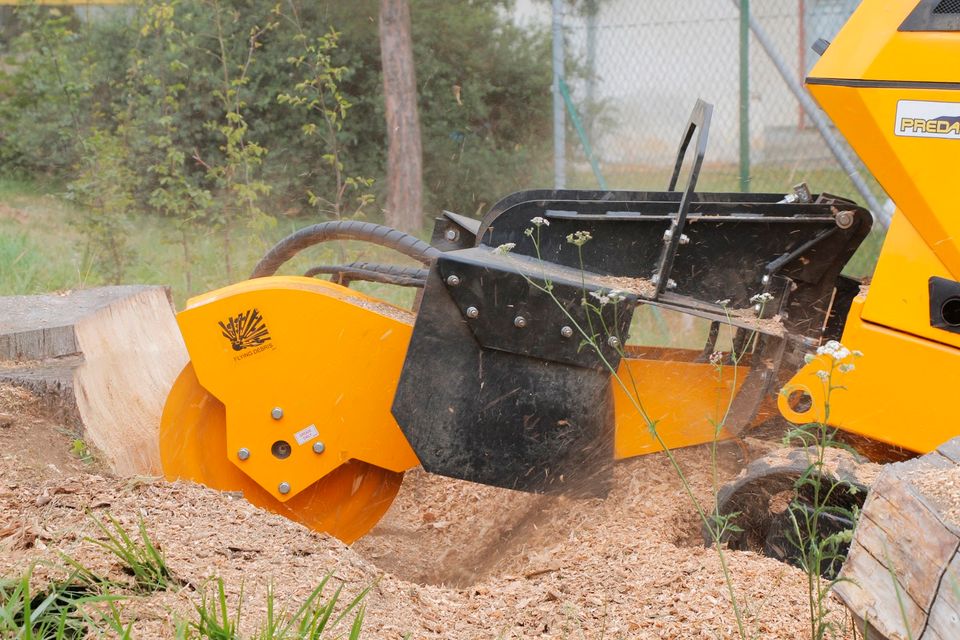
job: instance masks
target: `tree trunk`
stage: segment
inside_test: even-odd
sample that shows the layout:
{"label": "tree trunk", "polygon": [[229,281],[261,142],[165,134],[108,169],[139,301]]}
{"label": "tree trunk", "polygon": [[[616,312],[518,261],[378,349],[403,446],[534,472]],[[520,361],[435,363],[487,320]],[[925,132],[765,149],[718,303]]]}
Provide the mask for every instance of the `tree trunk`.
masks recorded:
{"label": "tree trunk", "polygon": [[388,148],[386,217],[387,224],[405,231],[419,231],[423,224],[422,201],[422,152],[417,103],[417,93],[413,54],[409,0],[381,0],[379,20],[379,29],[384,87]]}

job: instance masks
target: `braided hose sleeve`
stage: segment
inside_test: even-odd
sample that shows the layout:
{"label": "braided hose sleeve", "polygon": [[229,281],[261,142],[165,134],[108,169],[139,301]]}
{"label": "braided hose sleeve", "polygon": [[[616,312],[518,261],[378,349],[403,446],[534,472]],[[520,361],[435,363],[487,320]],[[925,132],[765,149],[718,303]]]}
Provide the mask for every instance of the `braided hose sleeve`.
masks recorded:
{"label": "braided hose sleeve", "polygon": [[420,262],[426,264],[441,254],[439,250],[413,236],[384,225],[352,220],[319,223],[299,230],[283,239],[267,252],[255,267],[250,277],[256,278],[274,275],[280,267],[303,249],[321,243],[334,240],[358,240],[372,243],[391,249]]}

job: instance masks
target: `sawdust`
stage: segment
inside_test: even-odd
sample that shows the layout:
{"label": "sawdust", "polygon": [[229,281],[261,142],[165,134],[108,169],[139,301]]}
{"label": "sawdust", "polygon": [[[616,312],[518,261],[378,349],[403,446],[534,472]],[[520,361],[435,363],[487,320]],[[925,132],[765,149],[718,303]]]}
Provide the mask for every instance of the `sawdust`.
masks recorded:
{"label": "sawdust", "polygon": [[[124,604],[124,615],[134,621],[133,638],[171,638],[175,618],[193,618],[195,604],[214,577],[223,578],[230,602],[236,605],[242,585],[246,631],[264,615],[267,589],[272,584],[279,609],[293,610],[328,571],[344,584],[343,602],[371,584],[363,638],[497,638],[734,638],[738,633],[715,551],[702,547],[696,515],[665,455],[650,455],[616,464],[614,489],[607,500],[534,496],[432,476],[421,471],[409,473],[395,505],[374,533],[351,547],[255,508],[238,497],[190,484],[113,478],[96,464],[83,463],[69,453],[70,437],[32,415],[28,399],[15,395],[22,403],[11,425],[0,432],[0,577],[18,574],[35,561],[59,562],[61,552],[114,579],[125,579],[115,559],[85,538],[98,535],[87,511],[100,518],[111,514],[132,531],[141,517],[181,586],[147,597],[134,598]],[[751,629],[760,638],[797,638],[806,633],[806,577],[797,569],[750,553],[730,552],[727,559]],[[707,504],[713,488],[707,448],[678,451],[677,460],[689,475],[694,493]],[[733,477],[740,466],[736,447],[723,445],[717,473],[721,482]],[[57,570],[39,564],[34,580],[49,579]]]}
{"label": "sawdust", "polygon": [[655,284],[650,280],[642,278],[621,277],[613,276],[604,276],[595,278],[598,283],[613,290],[619,290],[634,294],[641,298],[651,299],[655,296],[656,288]]}
{"label": "sawdust", "polygon": [[960,467],[954,466],[946,469],[940,468],[921,468],[908,472],[906,476],[910,483],[916,487],[921,494],[936,505],[944,519],[960,527]]}

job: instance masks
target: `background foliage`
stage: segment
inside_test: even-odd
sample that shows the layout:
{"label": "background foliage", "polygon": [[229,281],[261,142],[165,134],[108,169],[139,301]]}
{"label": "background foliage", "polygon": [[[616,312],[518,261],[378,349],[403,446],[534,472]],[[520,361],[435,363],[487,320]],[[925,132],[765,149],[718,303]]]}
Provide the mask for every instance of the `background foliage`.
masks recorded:
{"label": "background foliage", "polygon": [[[337,147],[345,176],[372,178],[352,195],[379,197],[378,185],[384,174],[385,139],[376,0],[310,2],[261,0],[144,0],[132,6],[98,13],[94,19],[79,20],[72,12],[35,6],[18,9],[14,19],[16,36],[6,40],[0,82],[0,172],[50,176],[67,183],[88,174],[100,163],[114,169],[122,156],[128,175],[119,176],[135,209],[218,224],[232,217],[257,218],[257,213],[300,215],[312,210],[310,194],[330,201],[338,186],[327,156]],[[507,18],[508,0],[465,1],[412,0],[412,13],[424,149],[428,214],[443,208],[475,214],[509,191],[543,182],[549,141],[549,40],[543,32],[517,29]],[[342,121],[332,134],[310,135],[318,115],[277,98],[332,70],[336,77],[330,97],[343,103]],[[295,62],[331,32],[338,33],[325,68]],[[102,162],[96,158],[102,152],[111,156]]]}

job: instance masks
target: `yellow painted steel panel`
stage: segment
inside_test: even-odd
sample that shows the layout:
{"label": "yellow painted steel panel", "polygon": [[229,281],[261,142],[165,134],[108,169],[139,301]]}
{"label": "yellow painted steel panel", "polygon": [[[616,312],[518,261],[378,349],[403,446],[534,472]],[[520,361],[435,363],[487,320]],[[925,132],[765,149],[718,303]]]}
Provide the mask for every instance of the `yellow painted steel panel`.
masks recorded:
{"label": "yellow painted steel panel", "polygon": [[[861,295],[852,306],[842,338],[843,346],[863,352],[863,357],[853,361],[855,369],[847,374],[838,374],[833,383],[846,387],[830,394],[829,424],[849,432],[921,453],[932,451],[942,443],[960,433],[955,402],[960,364],[960,350],[866,322],[861,319],[864,299]],[[800,370],[785,387],[779,398],[779,409],[787,419],[799,424],[824,421],[826,392],[816,372],[827,368],[825,356],[821,356]],[[799,414],[791,408],[787,398],[795,391],[807,392],[813,400],[809,411]]]}
{"label": "yellow painted steel panel", "polygon": [[920,0],[863,0],[851,17],[809,74],[811,78],[855,79],[889,81],[960,82],[960,73],[957,62],[960,56],[960,33],[938,32],[898,32],[899,27],[918,4]]}
{"label": "yellow painted steel panel", "polygon": [[886,237],[863,310],[863,320],[960,348],[960,334],[933,327],[930,321],[929,279],[932,275],[949,279],[950,275],[905,217],[899,211],[894,217]]}
{"label": "yellow painted steel panel", "polygon": [[[230,461],[278,500],[285,502],[350,460],[358,460],[398,473],[419,463],[391,414],[390,408],[412,329],[409,313],[345,288],[308,278],[272,277],[246,281],[191,300],[188,308],[177,317],[200,384],[226,407],[226,451]],[[251,452],[246,461],[236,457],[241,448]],[[315,453],[312,446],[322,441],[324,452]],[[281,482],[290,485],[287,494],[280,490]]]}
{"label": "yellow painted steel panel", "polygon": [[626,384],[626,390],[614,379],[613,384],[616,421],[614,457],[621,459],[660,451],[664,449],[651,432],[634,401],[638,399],[649,417],[657,423],[657,432],[669,449],[710,443],[717,436],[721,439],[728,439],[731,435],[723,429],[717,434],[715,425],[722,421],[733,391],[739,391],[747,372],[747,367],[723,366],[721,375],[710,363],[685,362],[623,358],[617,376]]}
{"label": "yellow painted steel panel", "polygon": [[[960,203],[956,197],[957,169],[960,159],[960,135],[955,139],[897,136],[897,104],[904,100],[929,102],[960,106],[960,91],[898,88],[855,88],[834,86],[810,85],[810,90],[863,160],[867,166],[954,280],[960,280]],[[960,77],[960,63],[955,71]],[[954,36],[960,41],[960,31]],[[960,60],[959,49],[955,60]]]}

